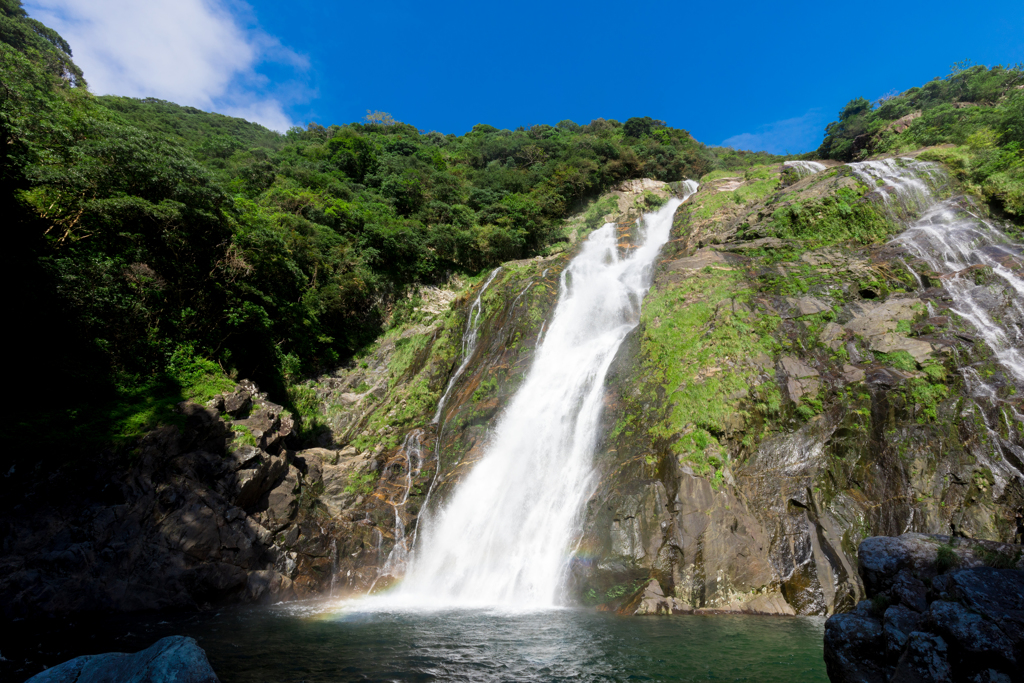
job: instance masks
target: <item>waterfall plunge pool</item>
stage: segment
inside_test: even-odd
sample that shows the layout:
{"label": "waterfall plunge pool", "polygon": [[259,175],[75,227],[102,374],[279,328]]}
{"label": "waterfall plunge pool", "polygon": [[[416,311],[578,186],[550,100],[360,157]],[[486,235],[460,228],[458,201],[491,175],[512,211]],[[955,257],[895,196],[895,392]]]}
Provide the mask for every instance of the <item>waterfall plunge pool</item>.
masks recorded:
{"label": "waterfall plunge pool", "polygon": [[[622,617],[590,610],[567,608],[518,613],[481,610],[403,611],[359,611],[360,603],[308,601],[264,607],[235,608],[186,616],[68,624],[25,623],[17,643],[4,643],[6,680],[22,680],[40,669],[79,655],[113,651],[138,651],[166,635],[181,634],[197,638],[223,683],[337,683],[354,681],[733,681],[797,683],[828,682],[822,657],[824,618],[763,617],[742,615]],[[13,673],[26,659],[35,660],[21,673]]]}

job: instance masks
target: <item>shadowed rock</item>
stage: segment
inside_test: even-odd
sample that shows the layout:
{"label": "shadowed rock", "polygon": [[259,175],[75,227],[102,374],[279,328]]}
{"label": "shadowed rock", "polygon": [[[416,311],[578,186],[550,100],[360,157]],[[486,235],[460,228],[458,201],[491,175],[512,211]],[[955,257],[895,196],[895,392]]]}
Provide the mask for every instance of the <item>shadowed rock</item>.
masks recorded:
{"label": "shadowed rock", "polygon": [[192,638],[181,636],[170,636],[157,641],[152,647],[134,654],[110,653],[78,657],[51,668],[29,679],[32,683],[220,683],[210,664],[205,653]]}

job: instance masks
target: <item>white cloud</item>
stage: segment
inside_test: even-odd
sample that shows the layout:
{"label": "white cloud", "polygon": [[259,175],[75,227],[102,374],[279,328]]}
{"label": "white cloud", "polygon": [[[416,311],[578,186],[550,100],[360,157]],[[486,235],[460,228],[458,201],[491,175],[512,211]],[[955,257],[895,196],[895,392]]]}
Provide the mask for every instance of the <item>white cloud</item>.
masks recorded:
{"label": "white cloud", "polygon": [[251,25],[251,7],[229,0],[31,0],[25,3],[30,15],[58,31],[71,45],[76,63],[82,68],[92,93],[141,97],[153,97],[254,120],[270,128],[282,131],[293,125],[284,108],[295,98],[283,96],[255,70],[263,62],[283,63],[299,71],[308,69],[308,60],[285,47],[275,38]]}
{"label": "white cloud", "polygon": [[787,153],[800,153],[813,150],[819,146],[823,136],[827,116],[823,115],[820,109],[815,108],[807,111],[804,115],[760,126],[755,133],[744,133],[728,138],[721,143],[722,146],[754,151],[765,151],[778,154]]}

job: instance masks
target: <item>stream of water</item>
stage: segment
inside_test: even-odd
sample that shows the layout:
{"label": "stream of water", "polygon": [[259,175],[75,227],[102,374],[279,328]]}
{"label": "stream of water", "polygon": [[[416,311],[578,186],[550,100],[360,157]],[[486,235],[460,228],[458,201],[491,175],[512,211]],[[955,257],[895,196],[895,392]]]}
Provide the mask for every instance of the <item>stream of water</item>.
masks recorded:
{"label": "stream of water", "polygon": [[[627,254],[621,254],[615,225],[608,224],[592,233],[561,276],[559,301],[524,382],[495,426],[484,455],[437,514],[428,519],[421,530],[417,551],[398,591],[384,599],[393,604],[441,607],[502,606],[533,610],[560,604],[567,563],[578,535],[577,518],[592,488],[592,458],[599,430],[605,375],[624,337],[638,324],[641,302],[651,280],[653,260],[669,236],[673,215],[681,199],[671,199],[657,212],[646,215],[636,228],[641,237]],[[690,181],[686,190],[692,195],[697,185]]]}
{"label": "stream of water", "polygon": [[[962,198],[956,196],[941,200],[935,196],[932,186],[945,180],[945,173],[937,164],[906,159],[888,159],[850,164],[855,173],[871,186],[879,188],[879,193],[887,204],[899,203],[904,210],[913,210],[919,214],[895,240],[941,276],[943,286],[953,299],[953,311],[968,322],[993,352],[1014,383],[1024,390],[1024,280],[1019,273],[1024,260],[1021,245],[1012,242],[989,222],[980,218]],[[989,268],[993,277],[985,276]]]}

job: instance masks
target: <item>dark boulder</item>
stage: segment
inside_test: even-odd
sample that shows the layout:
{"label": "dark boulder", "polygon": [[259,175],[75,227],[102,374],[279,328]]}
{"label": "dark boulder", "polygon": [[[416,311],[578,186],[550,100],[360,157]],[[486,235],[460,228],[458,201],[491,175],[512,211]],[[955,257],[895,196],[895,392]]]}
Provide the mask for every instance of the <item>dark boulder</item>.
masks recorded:
{"label": "dark boulder", "polygon": [[111,653],[78,657],[46,670],[30,679],[32,683],[220,683],[210,664],[205,653],[192,638],[181,636],[170,636],[160,640],[145,650],[133,654]]}
{"label": "dark boulder", "polygon": [[946,643],[941,637],[919,631],[911,633],[904,651],[899,660],[895,673],[891,679],[891,683],[954,683],[955,679],[947,657],[948,648]]}
{"label": "dark boulder", "polygon": [[922,615],[901,605],[897,605],[888,608],[884,615],[883,628],[886,645],[886,651],[890,659],[894,661],[898,659],[906,645],[910,634],[918,630],[922,619]]}
{"label": "dark boulder", "polygon": [[[1012,683],[1024,682],[1024,569],[977,566],[985,562],[1019,566],[1023,549],[1019,546],[966,539],[909,534],[896,538],[868,538],[859,546],[859,568],[870,600],[861,601],[852,612],[833,616],[825,623],[824,656],[832,682],[884,680],[899,683],[922,681],[966,681]],[[883,616],[877,610],[888,604]]]}
{"label": "dark boulder", "polygon": [[826,623],[824,639],[826,644],[824,653],[827,671],[830,679],[833,683],[882,683],[889,680],[883,663],[877,660],[877,654],[885,650],[882,627],[878,621],[866,615],[854,613],[834,615]]}

